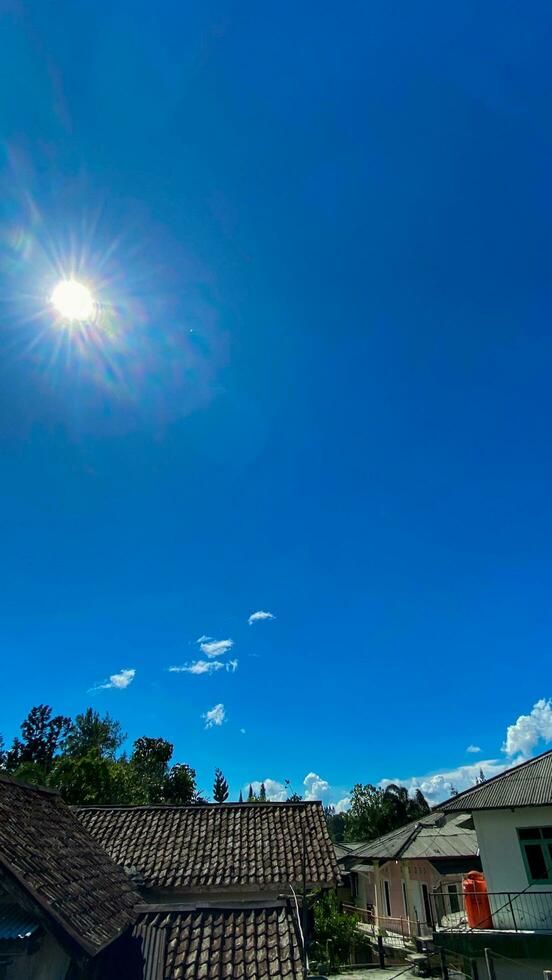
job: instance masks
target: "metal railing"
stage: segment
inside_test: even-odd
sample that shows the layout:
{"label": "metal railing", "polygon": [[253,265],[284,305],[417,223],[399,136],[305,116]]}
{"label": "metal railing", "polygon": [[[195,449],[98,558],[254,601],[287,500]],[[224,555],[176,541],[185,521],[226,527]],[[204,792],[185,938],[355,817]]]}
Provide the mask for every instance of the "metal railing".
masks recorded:
{"label": "metal railing", "polygon": [[376,914],[375,910],[362,908],[346,904],[342,904],[343,911],[358,918],[365,931],[369,931],[373,936],[382,935],[389,937],[395,936],[405,942],[415,937],[422,937],[430,935],[432,930],[423,922],[405,917],[381,916]]}
{"label": "metal railing", "polygon": [[[484,902],[484,893],[481,893],[480,910],[475,912],[475,923],[469,924],[465,900],[463,894],[452,895],[448,892],[434,892],[430,898],[435,927],[438,931],[459,932],[476,931],[480,929],[520,932],[552,932],[552,891],[527,891],[521,892],[488,892],[487,896],[490,910],[490,922]],[[477,892],[473,897],[477,900]]]}

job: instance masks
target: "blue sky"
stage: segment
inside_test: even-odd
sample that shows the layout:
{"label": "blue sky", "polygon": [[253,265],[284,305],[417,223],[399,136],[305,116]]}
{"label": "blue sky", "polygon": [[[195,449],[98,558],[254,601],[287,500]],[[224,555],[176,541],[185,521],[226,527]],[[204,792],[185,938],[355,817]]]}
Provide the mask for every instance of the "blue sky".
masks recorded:
{"label": "blue sky", "polygon": [[[547,670],[551,636],[552,456],[550,450],[552,339],[550,320],[552,85],[549,68],[552,11],[546,3],[321,3],[166,3],[161,14],[149,3],[8,2],[1,29],[0,452],[1,533],[0,636],[3,676],[0,730],[10,739],[28,708],[43,701],[70,715],[90,704],[121,719],[130,737],[161,734],[175,742],[175,757],[197,767],[200,787],[210,790],[214,766],[222,767],[235,793],[251,779],[289,780],[329,799],[341,800],[354,782],[454,771],[484,762],[489,770],[552,739]],[[94,285],[103,314],[95,331],[80,337],[56,324],[46,301],[58,277],[72,272]],[[237,667],[171,673],[167,667],[233,660]],[[201,635],[234,643],[210,657],[196,642]],[[249,614],[262,610],[277,617],[248,624]],[[507,727],[522,719],[503,754]],[[119,686],[101,687],[127,669]]]}

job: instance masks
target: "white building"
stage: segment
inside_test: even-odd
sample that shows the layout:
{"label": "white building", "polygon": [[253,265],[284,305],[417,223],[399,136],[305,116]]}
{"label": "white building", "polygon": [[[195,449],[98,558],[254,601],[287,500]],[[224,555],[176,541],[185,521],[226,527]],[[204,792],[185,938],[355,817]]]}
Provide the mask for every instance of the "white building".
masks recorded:
{"label": "white building", "polygon": [[[443,913],[443,907],[435,900],[435,942],[443,948],[456,950],[463,957],[473,976],[485,977],[484,950],[491,950],[497,980],[520,977],[519,963],[526,965],[525,977],[542,976],[543,969],[552,969],[552,752],[549,751],[459,794],[439,807],[447,813],[471,813],[476,832],[487,889],[492,928],[480,928],[475,914],[470,925],[467,906],[463,914],[454,916]],[[480,921],[485,918],[483,903]]]}

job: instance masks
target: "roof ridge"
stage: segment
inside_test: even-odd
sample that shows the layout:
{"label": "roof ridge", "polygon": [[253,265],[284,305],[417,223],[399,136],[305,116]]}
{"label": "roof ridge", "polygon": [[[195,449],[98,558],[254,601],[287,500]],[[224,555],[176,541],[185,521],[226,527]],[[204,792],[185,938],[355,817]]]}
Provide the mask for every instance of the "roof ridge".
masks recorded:
{"label": "roof ridge", "polygon": [[33,784],[17,778],[6,773],[0,771],[0,781],[8,784],[16,786],[25,790],[30,790],[56,797],[60,796],[59,790],[41,785],[42,784]]}
{"label": "roof ridge", "polygon": [[[323,801],[317,800],[307,801],[268,801],[264,803],[232,802],[228,803],[180,804],[105,804],[101,805],[95,804],[82,804],[70,806],[71,810],[84,810],[88,811],[95,810],[107,811],[122,810],[131,811],[144,810],[157,810],[161,811],[180,810],[198,811],[203,810],[239,808],[246,808],[253,811],[261,811],[265,809],[278,807],[295,808],[303,808],[312,806],[321,807]],[[45,789],[46,792],[58,793],[57,791]]]}
{"label": "roof ridge", "polygon": [[450,802],[458,800],[467,795],[476,792],[481,788],[490,784],[509,777],[512,773],[530,766],[542,760],[544,757],[552,755],[552,748],[543,752],[538,755],[514,765],[493,776],[477,784],[468,788],[440,803],[435,805],[435,810],[445,808]]}

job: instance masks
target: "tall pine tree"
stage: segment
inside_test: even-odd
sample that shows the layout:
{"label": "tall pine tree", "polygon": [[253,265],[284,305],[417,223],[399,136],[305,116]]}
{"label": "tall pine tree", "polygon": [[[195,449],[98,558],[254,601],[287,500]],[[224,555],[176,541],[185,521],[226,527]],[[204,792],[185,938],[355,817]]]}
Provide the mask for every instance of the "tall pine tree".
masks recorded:
{"label": "tall pine tree", "polygon": [[259,800],[262,802],[266,802],[267,797],[266,796],[266,790],[264,782],[261,783],[261,784],[259,796]]}
{"label": "tall pine tree", "polygon": [[216,803],[223,803],[228,799],[229,791],[228,784],[221,770],[217,768],[215,771],[215,778],[213,788],[213,798]]}

